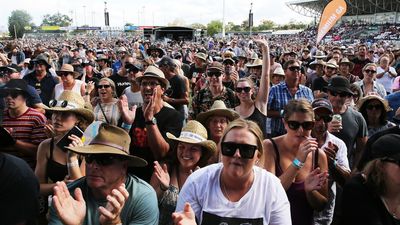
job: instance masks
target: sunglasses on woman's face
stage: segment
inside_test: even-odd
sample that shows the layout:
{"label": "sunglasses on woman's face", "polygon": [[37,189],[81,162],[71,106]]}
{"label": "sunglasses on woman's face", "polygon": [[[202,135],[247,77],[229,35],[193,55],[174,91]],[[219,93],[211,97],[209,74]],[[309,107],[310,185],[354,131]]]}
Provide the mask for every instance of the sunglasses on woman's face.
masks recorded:
{"label": "sunglasses on woman's face", "polygon": [[221,145],[221,151],[222,155],[230,157],[233,157],[237,150],[239,150],[239,151],[241,158],[246,159],[252,159],[254,156],[256,149],[257,151],[257,146],[253,145],[245,144],[241,144],[233,142],[222,142]]}
{"label": "sunglasses on woman's face", "polygon": [[296,130],[300,128],[300,126],[305,130],[311,130],[314,126],[315,122],[313,121],[306,121],[302,123],[295,121],[287,121],[288,127],[293,130]]}
{"label": "sunglasses on woman's face", "polygon": [[371,105],[367,105],[366,108],[368,110],[373,110],[373,109],[377,110],[381,109],[381,105],[377,104],[369,104]]}
{"label": "sunglasses on woman's face", "polygon": [[367,70],[363,70],[368,74],[372,73],[373,74],[377,72],[378,71],[374,70],[366,69]]}
{"label": "sunglasses on woman's face", "polygon": [[235,90],[236,92],[241,93],[244,91],[245,93],[249,93],[251,89],[251,87],[236,87]]}
{"label": "sunglasses on woman's face", "polygon": [[321,119],[326,123],[328,123],[332,121],[332,116],[330,115],[321,115],[315,114],[315,119],[316,121],[320,121]]}
{"label": "sunglasses on woman's face", "polygon": [[94,163],[95,160],[97,164],[101,166],[107,166],[112,164],[116,161],[114,160],[122,160],[122,158],[116,155],[108,154],[87,154],[89,155],[85,155],[85,160],[87,164],[91,164]]}
{"label": "sunglasses on woman's face", "polygon": [[97,85],[97,89],[102,89],[102,88],[106,89],[111,87],[111,85]]}

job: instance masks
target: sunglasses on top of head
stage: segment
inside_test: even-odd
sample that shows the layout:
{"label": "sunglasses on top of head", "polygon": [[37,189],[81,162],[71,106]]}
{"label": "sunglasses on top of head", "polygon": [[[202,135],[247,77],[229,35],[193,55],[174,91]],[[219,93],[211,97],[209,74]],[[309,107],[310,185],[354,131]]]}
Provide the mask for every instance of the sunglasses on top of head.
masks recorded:
{"label": "sunglasses on top of head", "polygon": [[240,150],[239,151],[241,158],[246,159],[252,159],[254,156],[256,149],[257,151],[257,146],[253,145],[245,144],[241,144],[233,142],[222,142],[221,145],[221,151],[222,155],[230,157],[233,157],[236,152],[236,150]]}
{"label": "sunglasses on top of head", "polygon": [[89,155],[85,155],[85,160],[87,164],[92,164],[95,160],[97,164],[103,166],[107,166],[113,164],[115,161],[116,160],[122,161],[124,159],[120,157],[121,156],[110,154],[87,154]]}
{"label": "sunglasses on top of head", "polygon": [[251,89],[251,87],[236,87],[235,90],[236,92],[241,93],[244,91],[245,93],[249,93]]}
{"label": "sunglasses on top of head", "polygon": [[287,121],[288,127],[293,130],[296,130],[300,128],[300,126],[305,130],[309,130],[313,129],[315,122],[313,121],[306,121],[302,123],[295,121]]}

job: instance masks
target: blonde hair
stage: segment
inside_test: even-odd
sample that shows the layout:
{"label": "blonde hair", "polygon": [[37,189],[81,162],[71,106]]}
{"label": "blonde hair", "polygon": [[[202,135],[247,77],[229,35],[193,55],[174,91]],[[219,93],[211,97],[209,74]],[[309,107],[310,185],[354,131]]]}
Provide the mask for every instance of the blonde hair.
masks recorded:
{"label": "blonde hair", "polygon": [[105,81],[109,83],[112,89],[113,95],[112,93],[113,97],[117,97],[116,92],[116,86],[113,80],[109,79],[111,78],[103,77],[105,78],[101,78],[99,81],[100,84],[101,81]]}
{"label": "blonde hair", "polygon": [[373,67],[377,68],[377,65],[374,63],[368,63],[362,68],[362,72],[364,72],[365,71],[367,67],[373,66]]}

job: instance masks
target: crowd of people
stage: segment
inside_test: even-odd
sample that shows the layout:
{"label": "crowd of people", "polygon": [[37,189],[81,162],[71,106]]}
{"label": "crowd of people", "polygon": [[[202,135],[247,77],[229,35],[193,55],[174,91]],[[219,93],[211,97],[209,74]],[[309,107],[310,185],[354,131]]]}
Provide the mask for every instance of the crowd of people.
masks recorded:
{"label": "crowd of people", "polygon": [[20,39],[0,44],[0,147],[0,208],[3,215],[0,224],[158,224],[162,225],[223,224],[341,225],[354,224],[400,225],[400,149],[396,145],[400,139],[400,46],[385,41],[339,45],[329,43],[315,46],[303,32],[303,38],[280,36],[234,36],[226,40],[205,38],[198,42],[184,41],[152,42],[139,37],[121,38],[80,37],[76,38]]}

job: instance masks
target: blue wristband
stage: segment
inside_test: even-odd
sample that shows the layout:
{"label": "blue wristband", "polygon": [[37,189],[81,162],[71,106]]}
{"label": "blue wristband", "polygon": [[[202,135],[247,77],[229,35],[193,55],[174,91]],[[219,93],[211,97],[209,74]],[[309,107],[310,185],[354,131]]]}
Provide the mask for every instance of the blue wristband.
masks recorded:
{"label": "blue wristband", "polygon": [[304,162],[303,164],[299,159],[295,158],[292,163],[292,164],[296,169],[300,169],[304,166]]}
{"label": "blue wristband", "polygon": [[126,130],[130,130],[132,126],[131,124],[127,124],[123,122],[121,125],[122,128]]}

